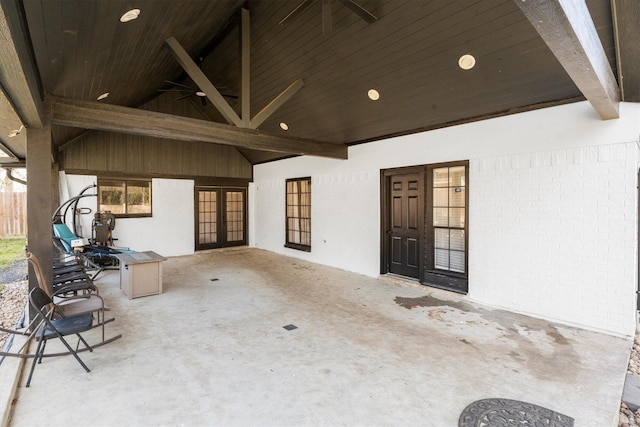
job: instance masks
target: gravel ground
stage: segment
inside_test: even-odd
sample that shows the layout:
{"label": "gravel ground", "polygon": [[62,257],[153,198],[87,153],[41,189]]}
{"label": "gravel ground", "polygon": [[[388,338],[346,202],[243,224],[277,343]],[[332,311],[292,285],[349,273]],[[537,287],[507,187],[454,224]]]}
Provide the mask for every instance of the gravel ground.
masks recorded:
{"label": "gravel ground", "polygon": [[8,284],[16,282],[25,280],[27,276],[27,260],[21,260],[15,262],[12,266],[8,268],[0,269],[0,284]]}
{"label": "gravel ground", "polygon": [[[27,273],[27,261],[23,260],[15,263],[10,267],[5,269],[0,269],[0,282],[3,286],[3,290],[0,293],[0,326],[7,328],[14,328],[23,313],[25,305],[27,301],[28,285],[25,280]],[[5,343],[9,336],[7,333],[0,332],[0,349],[4,348]]]}
{"label": "gravel ground", "polygon": [[[623,403],[621,405],[619,427],[640,427],[640,410],[633,412]],[[627,371],[627,374],[640,375],[640,335],[636,335],[631,351],[630,360]]]}

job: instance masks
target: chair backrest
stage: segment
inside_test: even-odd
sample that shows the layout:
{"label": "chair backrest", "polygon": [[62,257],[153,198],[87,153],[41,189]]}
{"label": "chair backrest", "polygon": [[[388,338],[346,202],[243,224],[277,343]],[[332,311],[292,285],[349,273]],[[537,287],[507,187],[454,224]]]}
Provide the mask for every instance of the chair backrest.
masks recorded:
{"label": "chair backrest", "polygon": [[30,291],[29,296],[29,300],[32,307],[38,311],[41,315],[46,317],[46,312],[49,310],[43,310],[53,302],[49,296],[41,288],[35,288]]}
{"label": "chair backrest", "polygon": [[29,252],[27,254],[27,259],[33,268],[35,273],[39,288],[45,292],[50,299],[52,295],[51,290],[47,284],[45,280],[43,271],[39,261],[35,255]]}
{"label": "chair backrest", "polygon": [[52,223],[53,229],[53,233],[56,238],[62,243],[66,251],[71,252],[72,250],[71,242],[79,238],[68,228],[66,224],[62,223]]}

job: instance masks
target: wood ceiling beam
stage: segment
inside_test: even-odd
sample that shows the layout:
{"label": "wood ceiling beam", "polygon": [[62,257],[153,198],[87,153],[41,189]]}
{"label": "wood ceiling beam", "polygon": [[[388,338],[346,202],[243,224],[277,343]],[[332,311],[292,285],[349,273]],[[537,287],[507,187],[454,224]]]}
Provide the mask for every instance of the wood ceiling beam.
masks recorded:
{"label": "wood ceiling beam", "polygon": [[301,0],[303,1],[299,4],[289,13],[282,19],[278,23],[279,25],[283,25],[289,21],[295,19],[295,17],[299,15],[311,4],[311,0]]}
{"label": "wood ceiling beam", "polygon": [[240,86],[239,101],[241,108],[241,113],[242,125],[247,128],[250,127],[251,118],[250,103],[250,11],[242,7],[240,14],[241,14],[240,35],[240,56],[241,60],[240,69]]}
{"label": "wood ceiling beam", "polygon": [[299,78],[289,86],[253,117],[250,123],[250,128],[256,129],[299,90],[305,83]]}
{"label": "wood ceiling beam", "polygon": [[242,125],[245,128],[256,129],[299,90],[305,83],[300,79],[296,80],[268,104],[252,118],[250,110],[250,12],[245,8],[241,9],[240,46],[241,51],[240,98]]}
{"label": "wood ceiling beam", "polygon": [[586,5],[584,1],[568,0],[514,0],[554,54],[578,88],[591,104],[603,120],[618,118],[619,112],[620,90]]}
{"label": "wood ceiling beam", "polygon": [[292,137],[284,137],[257,130],[239,128],[229,125],[167,114],[91,101],[84,101],[53,97],[51,119],[53,124],[83,128],[187,141],[198,141],[294,155],[309,155],[341,159],[347,159],[347,147],[343,145]]}
{"label": "wood ceiling beam", "polygon": [[618,66],[618,73],[622,100],[628,102],[640,102],[640,51],[638,44],[640,37],[640,3],[636,0],[612,0],[612,11],[614,27],[614,34],[616,47]]}
{"label": "wood ceiling beam", "polygon": [[175,58],[199,88],[219,111],[228,123],[239,127],[242,126],[242,120],[197,65],[174,37],[170,37],[166,42]]}
{"label": "wood ceiling beam", "polygon": [[229,124],[248,129],[256,129],[303,86],[304,82],[300,79],[295,81],[251,119],[250,114],[250,32],[249,11],[241,8],[240,46],[241,50],[240,79],[240,102],[241,116],[238,115],[173,36],[166,40],[176,59],[201,90],[205,92],[206,96],[218,110]]}
{"label": "wood ceiling beam", "polygon": [[367,10],[352,0],[338,0],[341,4],[350,10],[366,22],[370,24],[377,21],[377,17]]}
{"label": "wood ceiling beam", "polygon": [[4,40],[0,45],[0,83],[8,98],[23,124],[29,127],[40,127],[44,125],[42,100],[36,68],[22,11],[19,2],[15,0],[2,0],[0,4],[0,40]]}

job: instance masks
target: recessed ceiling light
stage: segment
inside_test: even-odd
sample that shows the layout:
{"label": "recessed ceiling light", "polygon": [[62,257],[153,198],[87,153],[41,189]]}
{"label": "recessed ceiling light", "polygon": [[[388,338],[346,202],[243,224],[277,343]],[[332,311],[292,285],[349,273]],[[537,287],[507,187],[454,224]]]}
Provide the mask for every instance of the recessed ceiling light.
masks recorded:
{"label": "recessed ceiling light", "polygon": [[459,67],[464,70],[469,70],[473,68],[475,66],[476,62],[475,57],[470,54],[465,54],[460,57],[458,63]]}
{"label": "recessed ceiling light", "polygon": [[286,131],[290,128],[289,127],[285,122],[280,122],[280,124],[279,125],[282,130]]}
{"label": "recessed ceiling light", "polygon": [[375,101],[379,100],[380,96],[379,92],[378,91],[374,89],[370,89],[367,94],[370,99],[374,101]]}
{"label": "recessed ceiling light", "polygon": [[97,97],[98,102],[99,101],[105,99],[109,96],[109,92],[106,92],[102,94]]}
{"label": "recessed ceiling light", "polygon": [[140,9],[131,9],[125,13],[120,17],[120,21],[124,23],[137,19],[140,13]]}
{"label": "recessed ceiling light", "polygon": [[207,95],[202,91],[197,91],[195,94],[200,97],[204,97]]}

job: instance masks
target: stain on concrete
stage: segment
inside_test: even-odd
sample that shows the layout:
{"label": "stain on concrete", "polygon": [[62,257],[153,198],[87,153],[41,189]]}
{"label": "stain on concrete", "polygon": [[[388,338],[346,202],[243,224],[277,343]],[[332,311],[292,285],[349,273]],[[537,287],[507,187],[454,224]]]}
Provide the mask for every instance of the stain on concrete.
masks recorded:
{"label": "stain on concrete", "polygon": [[[580,363],[580,356],[569,339],[560,332],[557,327],[546,321],[497,309],[493,310],[479,307],[464,301],[453,301],[442,299],[428,295],[412,298],[398,296],[394,300],[399,306],[412,310],[421,307],[429,308],[426,315],[430,320],[441,322],[447,326],[492,328],[500,333],[501,337],[510,341],[515,345],[515,349],[505,354],[501,362],[508,366],[509,360],[525,365],[531,374],[541,379],[573,378],[577,376]],[[481,349],[487,342],[475,343],[473,339],[461,339],[458,341]],[[478,322],[478,316],[483,320]]]}
{"label": "stain on concrete", "polygon": [[551,338],[557,343],[563,345],[569,345],[569,342],[566,337],[565,337],[555,328],[556,327],[550,326],[549,330],[545,331],[547,335]]}
{"label": "stain on concrete", "polygon": [[464,302],[454,301],[449,301],[426,295],[422,297],[414,298],[396,297],[394,302],[403,307],[409,309],[416,306],[427,307],[432,307],[447,306],[459,309],[465,311],[470,311],[474,308],[469,304]]}
{"label": "stain on concrete", "polygon": [[300,270],[314,271],[314,270],[313,266],[309,265],[302,265],[295,263],[292,264],[293,268]]}

